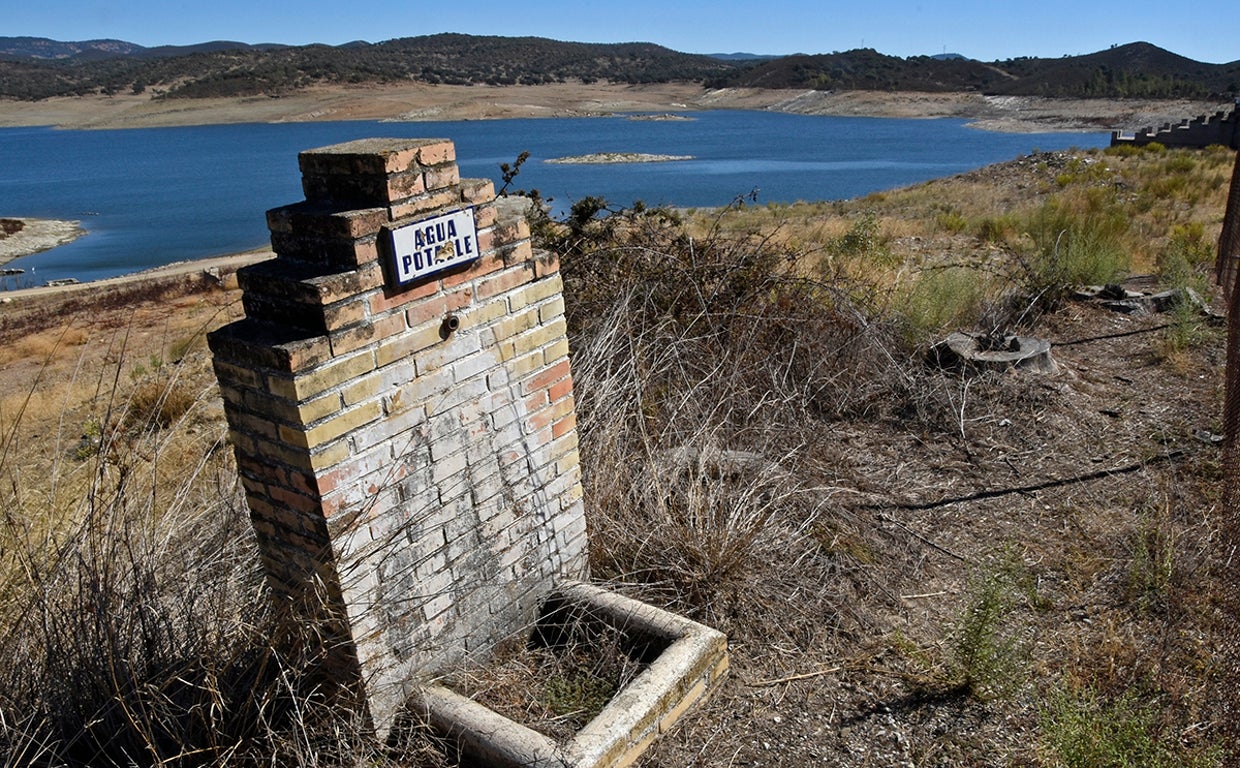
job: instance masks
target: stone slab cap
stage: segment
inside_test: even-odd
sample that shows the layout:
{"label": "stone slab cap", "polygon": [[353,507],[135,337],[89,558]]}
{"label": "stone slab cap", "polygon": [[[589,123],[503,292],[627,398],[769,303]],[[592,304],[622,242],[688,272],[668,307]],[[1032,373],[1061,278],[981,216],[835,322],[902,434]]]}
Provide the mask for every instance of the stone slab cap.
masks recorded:
{"label": "stone slab cap", "polygon": [[308,201],[331,202],[342,204],[386,205],[395,199],[421,193],[424,189],[422,177],[428,167],[450,165],[455,172],[455,146],[449,139],[413,139],[367,138],[305,151],[299,153],[299,166],[303,174],[303,187]]}

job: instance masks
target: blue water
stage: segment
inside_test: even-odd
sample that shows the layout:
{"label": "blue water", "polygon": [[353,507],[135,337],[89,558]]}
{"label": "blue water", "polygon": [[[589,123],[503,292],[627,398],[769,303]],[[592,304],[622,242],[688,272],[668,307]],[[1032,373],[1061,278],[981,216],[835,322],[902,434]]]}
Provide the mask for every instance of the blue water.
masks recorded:
{"label": "blue water", "polygon": [[[621,206],[635,201],[690,207],[719,206],[758,189],[758,202],[843,199],[952,174],[1041,150],[1105,146],[1108,134],[1002,134],[970,129],[960,120],[910,120],[803,116],[761,112],[722,111],[695,113],[692,120],[638,121],[615,117],[416,123],[351,122],[235,125],[93,131],[22,128],[0,129],[0,216],[79,219],[90,234],[64,246],[7,264],[28,271],[16,284],[37,284],[56,278],[98,279],[178,261],[242,251],[268,244],[264,211],[303,199],[296,156],[299,151],[363,137],[442,137],[454,140],[463,177],[499,179],[499,163],[512,162],[522,150],[532,153],[513,186],[538,189],[561,210],[585,195],[600,195]],[[694,156],[693,161],[622,165],[565,165],[544,163],[546,159],[595,152],[638,152]]]}

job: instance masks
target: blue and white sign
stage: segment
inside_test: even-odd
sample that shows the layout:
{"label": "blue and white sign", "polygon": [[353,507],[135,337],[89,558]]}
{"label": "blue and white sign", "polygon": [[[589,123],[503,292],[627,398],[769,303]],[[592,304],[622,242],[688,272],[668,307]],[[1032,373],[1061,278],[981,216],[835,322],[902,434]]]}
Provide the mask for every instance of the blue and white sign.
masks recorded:
{"label": "blue and white sign", "polygon": [[471,262],[479,257],[476,227],[473,207],[444,214],[395,229],[390,231],[393,263],[391,273],[397,285],[403,285],[442,271]]}

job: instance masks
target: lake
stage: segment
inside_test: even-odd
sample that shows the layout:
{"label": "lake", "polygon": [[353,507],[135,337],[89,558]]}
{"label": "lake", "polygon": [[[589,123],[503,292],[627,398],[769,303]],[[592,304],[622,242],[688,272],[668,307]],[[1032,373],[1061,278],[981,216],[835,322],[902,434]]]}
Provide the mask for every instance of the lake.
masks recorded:
{"label": "lake", "polygon": [[[8,280],[7,288],[61,278],[95,280],[179,261],[243,251],[268,244],[265,210],[302,200],[297,152],[362,137],[440,137],[454,140],[463,177],[500,179],[499,163],[512,162],[523,150],[532,153],[513,186],[537,189],[560,210],[585,195],[599,195],[620,206],[637,201],[686,207],[721,206],[756,190],[758,202],[844,199],[958,173],[1039,150],[1107,146],[1109,134],[1052,133],[1006,134],[970,129],[962,119],[919,120],[804,116],[768,112],[716,111],[689,114],[689,120],[636,120],[617,117],[426,122],[346,122],[230,125],[91,131],[21,128],[0,129],[0,216],[79,219],[90,233],[74,243],[8,263],[28,274]],[[546,164],[547,159],[599,152],[632,152],[693,156],[693,160],[617,165]]]}

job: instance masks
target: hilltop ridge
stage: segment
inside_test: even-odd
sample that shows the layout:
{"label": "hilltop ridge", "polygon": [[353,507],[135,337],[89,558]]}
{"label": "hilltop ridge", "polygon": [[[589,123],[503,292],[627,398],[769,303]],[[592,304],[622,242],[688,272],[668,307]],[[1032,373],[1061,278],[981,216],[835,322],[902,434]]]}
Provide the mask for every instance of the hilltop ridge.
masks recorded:
{"label": "hilltop ridge", "polygon": [[646,42],[603,44],[568,42],[538,37],[510,37],[441,33],[376,42],[356,41],[337,46],[258,44],[218,41],[189,46],[144,47],[118,40],[67,42],[27,37],[0,37],[0,99],[33,100],[91,95],[146,94],[153,98],[174,99],[251,96],[283,96],[321,85],[369,86],[412,83],[462,85],[533,85],[606,82],[622,84],[687,83],[713,88],[952,92],[1049,97],[1234,99],[1240,92],[1240,61],[1224,64],[1200,63],[1141,41],[1086,55],[1055,58],[1021,57],[987,63],[954,55],[895,57],[870,49],[773,57],[689,54]]}

